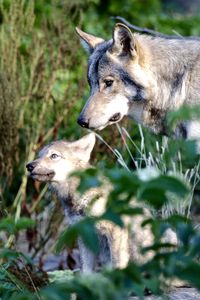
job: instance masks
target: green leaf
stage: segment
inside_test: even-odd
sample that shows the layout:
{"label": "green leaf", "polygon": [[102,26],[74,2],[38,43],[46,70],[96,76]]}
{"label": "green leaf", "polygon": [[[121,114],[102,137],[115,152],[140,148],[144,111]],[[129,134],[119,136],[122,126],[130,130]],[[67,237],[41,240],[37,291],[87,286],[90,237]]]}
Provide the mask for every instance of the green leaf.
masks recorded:
{"label": "green leaf", "polygon": [[12,217],[6,217],[8,218],[3,218],[0,222],[0,231],[6,231],[11,234],[15,232],[15,225],[14,218]]}
{"label": "green leaf", "polygon": [[35,225],[35,221],[25,217],[23,217],[17,220],[17,222],[16,223],[13,217],[8,217],[3,219],[0,222],[0,231],[6,231],[11,234],[13,234],[18,231],[30,228],[33,228]]}
{"label": "green leaf", "polygon": [[172,111],[167,114],[167,123],[169,127],[173,129],[177,123],[179,123],[182,121],[194,120],[199,120],[200,118],[200,106],[198,105],[189,106],[183,105],[178,110]]}
{"label": "green leaf", "polygon": [[101,182],[98,177],[98,170],[94,168],[90,168],[81,172],[82,171],[72,173],[71,176],[75,176],[80,178],[80,183],[78,187],[78,189],[80,193],[84,193],[86,191],[91,188],[98,187],[101,185]]}
{"label": "green leaf", "polygon": [[35,225],[36,224],[34,220],[33,220],[29,218],[23,217],[21,218],[16,222],[15,227],[17,231],[19,231],[25,229],[33,228]]}
{"label": "green leaf", "polygon": [[177,196],[178,196],[180,200],[188,194],[189,190],[183,182],[175,177],[172,176],[162,175],[158,177],[147,182],[145,181],[139,190],[138,195],[138,199],[147,201],[156,208],[161,208],[163,204],[167,202],[169,197],[167,193],[168,192],[172,193]]}
{"label": "green leaf", "polygon": [[145,246],[142,250],[143,253],[153,250],[156,251],[165,250],[165,253],[167,249],[171,250],[176,248],[178,246],[170,243],[154,243],[153,245],[146,247]]}
{"label": "green leaf", "polygon": [[20,292],[16,293],[18,292],[14,293],[10,299],[11,300],[36,300],[37,298],[32,293],[28,292],[24,292],[18,293]]}
{"label": "green leaf", "polygon": [[[43,289],[40,293],[41,297],[42,300],[71,300],[71,294],[68,290],[68,287],[69,283],[67,280],[64,284],[62,283],[56,284],[52,284]],[[77,290],[75,289],[75,287],[73,291]]]}
{"label": "green leaf", "polygon": [[142,190],[139,191],[137,198],[139,200],[147,201],[148,203],[149,204],[155,208],[158,209],[162,208],[162,207],[167,201],[168,200],[165,194],[165,191],[162,190],[157,188],[158,189],[146,187],[143,187]]}
{"label": "green leaf", "polygon": [[66,230],[63,233],[60,237],[56,245],[56,251],[59,252],[63,249],[65,245],[72,247],[75,243],[76,242],[78,237],[82,238],[83,241],[88,248],[89,249],[93,252],[97,254],[99,251],[99,244],[98,237],[94,222],[94,219],[86,218],[82,220],[71,226]]}
{"label": "green leaf", "polygon": [[14,250],[13,250],[6,248],[2,248],[4,249],[0,249],[0,258],[11,260],[19,258],[20,254],[20,253]]}
{"label": "green leaf", "polygon": [[189,191],[188,187],[186,187],[185,183],[184,183],[176,177],[164,175],[159,176],[159,177],[152,180],[147,183],[147,188],[161,189],[164,191],[172,192],[178,196],[183,197],[187,195]]}
{"label": "green leaf", "polygon": [[99,242],[96,228],[95,227],[94,221],[88,220],[87,219],[82,222],[80,222],[77,224],[77,230],[86,246],[93,252],[96,254],[98,254],[99,250]]}
{"label": "green leaf", "polygon": [[143,208],[139,207],[133,207],[135,208],[131,207],[128,207],[128,204],[127,207],[125,207],[120,210],[120,214],[125,215],[132,216],[139,215],[143,215],[144,213]]}
{"label": "green leaf", "polygon": [[75,226],[71,226],[63,232],[60,236],[56,244],[56,252],[58,252],[62,251],[65,246],[68,245],[69,247],[73,247],[77,239],[78,235],[78,233]]}
{"label": "green leaf", "polygon": [[190,261],[189,263],[183,266],[177,266],[176,271],[176,276],[181,279],[184,280],[185,280],[191,284],[192,286],[197,288],[200,289],[200,276],[199,278],[200,270],[200,265],[199,263]]}
{"label": "green leaf", "polygon": [[123,193],[125,192],[132,195],[132,196],[136,194],[139,186],[140,186],[141,182],[136,173],[132,172],[128,172],[127,170],[123,169],[110,169],[112,170],[108,170],[106,174],[107,176],[110,180],[113,185],[113,189],[116,193],[117,194]]}
{"label": "green leaf", "polygon": [[99,218],[103,220],[108,220],[112,222],[121,227],[125,226],[124,225],[120,215],[114,212],[112,211],[114,210],[108,209],[107,209],[105,213]]}

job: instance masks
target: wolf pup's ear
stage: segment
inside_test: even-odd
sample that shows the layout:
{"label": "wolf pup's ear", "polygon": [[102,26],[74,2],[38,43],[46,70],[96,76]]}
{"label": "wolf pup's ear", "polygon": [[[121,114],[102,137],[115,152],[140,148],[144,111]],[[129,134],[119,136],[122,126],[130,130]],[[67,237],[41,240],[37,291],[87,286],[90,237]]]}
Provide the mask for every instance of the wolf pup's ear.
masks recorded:
{"label": "wolf pup's ear", "polygon": [[76,31],[81,39],[82,44],[83,46],[89,54],[91,54],[96,46],[101,43],[104,42],[104,39],[100,38],[90,34],[84,32],[78,28],[76,26]]}
{"label": "wolf pup's ear", "polygon": [[113,44],[110,52],[116,55],[123,56],[129,55],[133,57],[137,56],[136,55],[136,47],[134,39],[132,34],[129,28],[123,24],[119,23],[117,23],[114,28],[113,33]]}
{"label": "wolf pup's ear", "polygon": [[73,151],[79,159],[85,162],[88,162],[90,158],[92,150],[93,150],[96,140],[95,133],[91,133],[87,135],[86,135],[80,139],[72,143],[72,147]]}

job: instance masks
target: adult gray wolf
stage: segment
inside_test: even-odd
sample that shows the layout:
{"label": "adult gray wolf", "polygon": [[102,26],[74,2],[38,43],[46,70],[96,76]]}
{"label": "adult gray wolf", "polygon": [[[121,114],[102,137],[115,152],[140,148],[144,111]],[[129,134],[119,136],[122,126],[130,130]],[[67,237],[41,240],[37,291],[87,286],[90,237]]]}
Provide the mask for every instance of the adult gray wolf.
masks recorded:
{"label": "adult gray wolf", "polygon": [[[200,40],[196,39],[178,38],[171,38],[154,37],[137,33],[132,33],[128,27],[120,23],[115,25],[112,39],[108,41],[84,32],[77,28],[77,32],[89,53],[88,72],[88,80],[91,90],[91,94],[82,111],[78,119],[78,123],[83,127],[100,130],[109,125],[118,122],[125,116],[129,117],[149,128],[156,133],[168,134],[166,127],[166,113],[170,110],[179,108],[182,104],[191,105],[200,104]],[[200,123],[197,119],[178,124],[174,132],[175,136],[200,139]]]}

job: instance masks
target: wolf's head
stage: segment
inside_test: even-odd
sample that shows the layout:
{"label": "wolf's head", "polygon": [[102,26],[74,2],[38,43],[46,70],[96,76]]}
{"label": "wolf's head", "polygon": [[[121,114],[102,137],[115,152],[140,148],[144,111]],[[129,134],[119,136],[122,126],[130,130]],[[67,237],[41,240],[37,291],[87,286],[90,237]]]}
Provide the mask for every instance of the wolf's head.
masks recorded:
{"label": "wolf's head", "polygon": [[41,149],[37,159],[28,163],[26,166],[27,170],[30,172],[30,176],[35,180],[47,182],[57,182],[59,183],[65,181],[71,172],[77,171],[81,168],[87,168],[90,155],[95,143],[95,133],[91,133],[74,142],[69,142],[62,140],[53,142]]}
{"label": "wolf's head", "polygon": [[147,92],[149,84],[148,75],[148,70],[145,69],[143,50],[140,46],[137,40],[137,35],[133,35],[129,29],[129,28],[122,24],[116,24],[116,25],[113,31],[113,39],[109,41],[105,41],[102,39],[86,33],[77,28],[77,32],[90,55],[89,57],[88,70],[88,80],[91,90],[91,94],[82,111],[78,119],[78,123],[83,127],[94,129],[102,129],[108,125],[118,122],[125,116],[131,116],[140,122],[142,111],[145,101],[148,97]]}

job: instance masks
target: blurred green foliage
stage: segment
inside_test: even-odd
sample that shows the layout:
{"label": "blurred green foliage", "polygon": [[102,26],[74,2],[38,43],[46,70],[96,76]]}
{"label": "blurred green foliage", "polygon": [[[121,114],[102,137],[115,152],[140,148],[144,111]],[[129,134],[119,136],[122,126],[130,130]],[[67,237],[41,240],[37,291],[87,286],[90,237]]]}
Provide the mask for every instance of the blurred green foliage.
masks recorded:
{"label": "blurred green foliage", "polygon": [[[198,231],[194,229],[189,220],[182,216],[176,216],[180,212],[187,214],[183,207],[184,198],[189,191],[193,196],[194,186],[199,200],[198,188],[194,178],[198,170],[194,165],[197,161],[194,142],[177,141],[169,140],[167,147],[163,146],[161,137],[155,137],[144,129],[144,137],[133,122],[123,122],[136,146],[131,148],[134,161],[130,157],[126,147],[122,142],[119,132],[115,127],[106,128],[101,134],[116,153],[122,153],[128,169],[137,169],[136,174],[116,167],[116,158],[106,146],[98,142],[93,155],[93,160],[102,169],[115,166],[104,174],[114,186],[108,200],[108,211],[101,217],[122,226],[121,215],[142,214],[141,207],[130,209],[129,201],[132,196],[150,203],[156,209],[165,210],[172,200],[177,199],[177,210],[172,210],[172,215],[164,220],[152,218],[145,221],[150,224],[155,241],[151,248],[142,251],[154,250],[155,255],[150,262],[139,265],[132,263],[124,270],[105,271],[89,276],[75,276],[64,283],[55,283],[41,290],[48,282],[40,278],[36,288],[31,281],[24,286],[23,276],[37,282],[37,272],[31,262],[15,250],[15,243],[21,231],[26,230],[30,235],[26,243],[38,244],[44,247],[44,239],[37,233],[37,224],[47,205],[52,202],[54,206],[49,223],[50,232],[44,233],[54,240],[60,219],[61,210],[55,200],[51,198],[44,187],[28,180],[25,171],[25,164],[34,158],[40,147],[52,140],[60,138],[75,139],[82,134],[82,129],[76,124],[76,120],[89,92],[86,78],[87,56],[81,46],[75,31],[75,26],[110,40],[115,19],[110,17],[122,16],[135,25],[150,28],[167,34],[200,35],[198,11],[191,0],[191,10],[188,5],[181,15],[178,5],[181,1],[135,0],[116,1],[84,0],[69,1],[65,0],[0,0],[0,179],[0,230],[4,235],[1,239],[0,299],[71,299],[70,294],[76,292],[79,299],[127,299],[132,291],[142,298],[146,287],[156,294],[161,294],[167,280],[183,279],[200,290],[199,265],[195,259],[199,255],[200,239]],[[77,235],[81,235],[90,248],[94,250],[95,231],[94,220],[86,219],[63,234],[59,243],[60,250],[66,244],[74,241]],[[99,184],[98,172],[90,170],[81,176],[81,191]],[[167,228],[177,229],[180,245],[175,250],[173,245],[162,244],[161,237]],[[200,112],[182,108],[179,112],[172,113],[169,117],[169,127],[181,119],[187,119]],[[152,163],[161,172],[156,179],[149,178],[144,182],[138,173],[140,169],[146,168]],[[122,202],[119,197],[121,193],[126,195],[128,201]],[[175,171],[180,174],[180,179],[173,176]],[[33,266],[28,271],[27,276],[26,265]],[[118,156],[118,162],[122,164],[122,157]],[[192,177],[190,184],[186,184],[188,178]],[[138,151],[144,139],[146,143]],[[132,145],[132,141],[128,140],[128,146]],[[21,262],[22,256],[25,261]]]}

